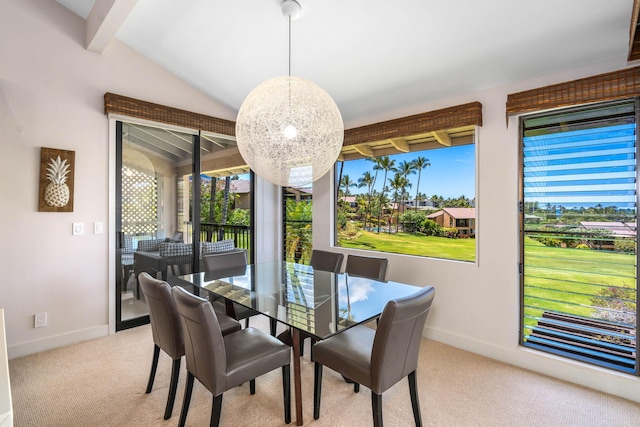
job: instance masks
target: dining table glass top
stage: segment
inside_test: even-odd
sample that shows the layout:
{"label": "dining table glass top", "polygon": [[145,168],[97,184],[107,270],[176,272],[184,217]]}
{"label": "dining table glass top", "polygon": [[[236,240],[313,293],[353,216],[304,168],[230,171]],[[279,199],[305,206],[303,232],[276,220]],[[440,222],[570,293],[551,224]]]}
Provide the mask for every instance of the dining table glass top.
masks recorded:
{"label": "dining table glass top", "polygon": [[[236,269],[231,269],[215,274],[203,272],[178,276],[182,284],[189,284],[200,290],[222,297],[260,312],[283,323],[308,333],[318,338],[323,339],[352,326],[366,322],[380,315],[385,305],[390,300],[407,296],[419,291],[419,287],[391,281],[382,281],[313,269],[307,265],[278,261],[254,264]],[[201,297],[207,296],[200,292]]]}

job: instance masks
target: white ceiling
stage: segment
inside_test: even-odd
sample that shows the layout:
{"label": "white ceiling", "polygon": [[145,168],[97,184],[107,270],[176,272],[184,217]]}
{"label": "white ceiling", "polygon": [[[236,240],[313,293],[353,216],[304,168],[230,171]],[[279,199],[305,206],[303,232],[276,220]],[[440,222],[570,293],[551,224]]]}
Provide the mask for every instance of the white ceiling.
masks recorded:
{"label": "white ceiling", "polygon": [[[292,24],[291,74],[309,79],[324,88],[336,100],[348,128],[350,123],[367,123],[367,119],[414,105],[614,58],[626,58],[633,0],[300,0],[303,16]],[[139,0],[116,34],[117,38],[213,98],[237,111],[251,89],[266,79],[288,73],[288,23],[280,8],[281,0]],[[85,19],[94,0],[56,0]]]}

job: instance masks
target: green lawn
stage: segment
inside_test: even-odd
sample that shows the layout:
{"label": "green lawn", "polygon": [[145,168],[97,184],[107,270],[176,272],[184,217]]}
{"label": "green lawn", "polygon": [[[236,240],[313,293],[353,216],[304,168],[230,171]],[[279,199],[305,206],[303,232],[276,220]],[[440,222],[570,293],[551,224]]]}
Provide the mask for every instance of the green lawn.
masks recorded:
{"label": "green lawn", "polygon": [[536,319],[546,310],[557,311],[591,318],[595,311],[592,302],[593,295],[608,287],[621,287],[635,289],[636,285],[635,272],[635,254],[630,254],[591,250],[548,247],[527,238],[525,248],[525,299],[525,324],[530,325],[537,323]]}
{"label": "green lawn", "polygon": [[[536,318],[541,316],[543,311],[548,310],[588,317],[593,316],[592,297],[604,288],[611,287],[622,287],[635,289],[635,255],[596,250],[547,247],[536,241],[527,238],[525,243],[525,323],[529,325],[537,322]],[[455,239],[415,235],[407,233],[378,233],[363,231],[357,240],[340,240],[341,247],[376,251],[469,261],[475,261],[476,244],[475,239]],[[520,285],[514,281],[513,286]]]}
{"label": "green lawn", "polygon": [[416,235],[402,232],[389,234],[383,232],[379,233],[363,231],[357,240],[340,240],[340,246],[347,248],[374,250],[382,252],[405,254],[475,262],[476,245],[475,239],[463,238],[459,239]]}

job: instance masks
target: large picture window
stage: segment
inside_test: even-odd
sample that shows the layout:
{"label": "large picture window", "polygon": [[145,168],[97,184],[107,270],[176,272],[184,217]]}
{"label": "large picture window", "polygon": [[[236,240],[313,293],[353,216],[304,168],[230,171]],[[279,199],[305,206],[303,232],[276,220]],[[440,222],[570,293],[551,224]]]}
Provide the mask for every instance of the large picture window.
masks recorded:
{"label": "large picture window", "polygon": [[431,149],[343,161],[336,164],[337,199],[336,204],[336,246],[382,252],[414,255],[474,262],[476,257],[476,235],[477,225],[475,205],[476,175],[476,160],[475,145],[471,139],[461,144],[448,146],[437,145]]}
{"label": "large picture window", "polygon": [[520,343],[524,346],[627,373],[638,374],[636,333],[637,311],[637,162],[636,101],[625,101],[562,110],[525,117],[521,122],[522,183],[521,192],[521,262],[522,310]]}

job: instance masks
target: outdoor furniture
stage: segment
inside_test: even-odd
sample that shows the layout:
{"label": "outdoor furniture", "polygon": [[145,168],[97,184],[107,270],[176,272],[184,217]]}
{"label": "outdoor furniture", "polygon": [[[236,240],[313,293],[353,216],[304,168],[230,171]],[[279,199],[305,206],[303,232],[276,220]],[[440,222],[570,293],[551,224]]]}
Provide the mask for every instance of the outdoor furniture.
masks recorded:
{"label": "outdoor furniture", "polygon": [[428,286],[409,296],[392,300],[387,303],[381,315],[377,330],[361,325],[355,326],[341,333],[314,344],[314,419],[318,419],[320,414],[322,375],[322,367],[326,366],[354,381],[354,391],[358,392],[360,384],[370,388],[374,426],[379,427],[383,426],[382,407],[382,394],[403,378],[408,377],[411,400],[416,427],[422,425],[416,380],[416,372],[423,329],[435,294],[435,288]]}
{"label": "outdoor furniture", "polygon": [[[185,350],[187,365],[187,379],[179,425],[184,427],[188,411],[195,377],[212,393],[213,399],[210,426],[219,426],[223,393],[232,388],[249,381],[251,394],[255,394],[255,378],[282,367],[284,414],[285,423],[291,423],[290,364],[291,355],[290,348],[271,336],[255,328],[246,328],[223,337],[218,320],[209,301],[191,294],[180,287],[173,287],[172,294],[185,331]],[[242,424],[241,420],[236,420],[236,424]]]}
{"label": "outdoor furniture", "polygon": [[[169,392],[164,416],[165,420],[170,418],[174,404],[181,361],[181,357],[185,354],[183,335],[179,317],[171,293],[169,283],[153,278],[148,273],[142,273],[139,278],[140,284],[148,307],[154,344],[154,353],[146,393],[151,393],[154,381],[159,357],[160,349],[172,358],[173,362]],[[222,334],[226,335],[241,329],[240,323],[224,314],[217,314]]]}
{"label": "outdoor furniture", "polygon": [[[174,275],[184,274],[189,271],[193,260],[193,245],[191,244],[174,241],[171,239],[151,239],[138,241],[138,249],[133,255],[134,264],[133,267],[136,278],[141,272],[146,272],[155,277],[160,273],[162,280],[168,281],[168,269],[170,268]],[[199,253],[199,257],[210,253],[229,252],[240,250],[235,247],[232,239],[215,242],[201,242]],[[139,289],[136,296],[139,298]]]}

